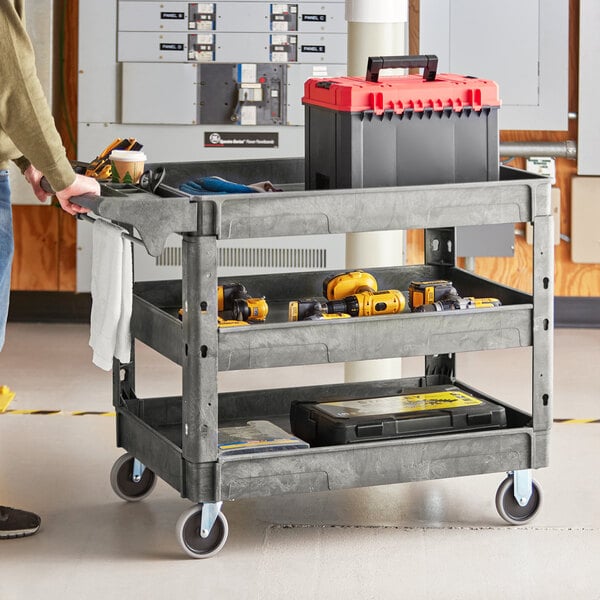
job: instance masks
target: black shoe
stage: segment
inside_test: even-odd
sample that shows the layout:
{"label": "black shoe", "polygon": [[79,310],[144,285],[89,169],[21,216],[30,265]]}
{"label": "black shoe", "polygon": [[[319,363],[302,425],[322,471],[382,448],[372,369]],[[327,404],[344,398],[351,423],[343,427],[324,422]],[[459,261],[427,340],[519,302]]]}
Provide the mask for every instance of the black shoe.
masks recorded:
{"label": "black shoe", "polygon": [[0,506],[0,539],[5,539],[25,537],[35,534],[40,528],[41,520],[39,516],[33,513],[7,507]]}

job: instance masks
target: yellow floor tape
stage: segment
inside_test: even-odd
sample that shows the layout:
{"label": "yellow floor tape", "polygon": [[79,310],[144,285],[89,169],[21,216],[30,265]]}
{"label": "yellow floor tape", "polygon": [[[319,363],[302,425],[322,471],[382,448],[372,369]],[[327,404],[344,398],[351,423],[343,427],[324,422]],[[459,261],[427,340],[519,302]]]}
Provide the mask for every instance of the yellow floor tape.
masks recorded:
{"label": "yellow floor tape", "polygon": [[0,388],[0,413],[4,413],[14,398],[15,397],[15,393],[11,391],[8,386],[2,385]]}
{"label": "yellow floor tape", "polygon": [[116,416],[116,412],[112,411],[107,412],[103,411],[72,411],[54,410],[32,409],[11,409],[3,411],[5,414],[22,415],[29,415],[48,416],[52,415],[75,416],[105,416],[112,417]]}
{"label": "yellow floor tape", "polygon": [[555,424],[556,423],[567,424],[581,424],[596,423],[600,423],[600,419],[554,419]]}
{"label": "yellow floor tape", "polygon": [[[0,387],[0,413],[18,415],[32,415],[45,416],[52,415],[75,416],[103,416],[112,417],[116,416],[116,412],[112,411],[63,411],[62,409],[54,410],[32,409],[8,409],[16,394],[11,391],[9,387],[4,385]],[[600,423],[600,419],[574,419],[556,418],[553,423],[570,424],[579,424]]]}
{"label": "yellow floor tape", "polygon": [[[50,416],[58,415],[65,416],[92,416],[115,417],[116,411],[65,411],[61,409],[56,410],[46,409],[3,409],[0,413],[6,414],[19,415]],[[600,419],[574,419],[556,418],[553,423],[562,424],[600,424]]]}

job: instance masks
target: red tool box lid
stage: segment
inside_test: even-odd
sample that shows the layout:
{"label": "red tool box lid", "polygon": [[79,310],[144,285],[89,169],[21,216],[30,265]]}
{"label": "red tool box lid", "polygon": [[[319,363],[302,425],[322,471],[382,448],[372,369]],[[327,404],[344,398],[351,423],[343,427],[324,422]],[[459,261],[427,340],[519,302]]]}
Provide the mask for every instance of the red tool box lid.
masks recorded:
{"label": "red tool box lid", "polygon": [[[383,77],[377,81],[370,81],[357,77],[313,78],[305,82],[303,103],[343,112],[353,112],[372,111],[379,116],[389,109],[400,115],[406,110],[421,112],[426,109],[440,111],[449,108],[458,112],[467,107],[477,111],[485,107],[499,107],[501,103],[498,91],[498,86],[494,81],[452,74],[437,74],[433,71],[431,80],[426,80],[422,75],[410,75],[398,77]],[[383,68],[388,66],[381,59]],[[371,75],[368,69],[367,78]]]}

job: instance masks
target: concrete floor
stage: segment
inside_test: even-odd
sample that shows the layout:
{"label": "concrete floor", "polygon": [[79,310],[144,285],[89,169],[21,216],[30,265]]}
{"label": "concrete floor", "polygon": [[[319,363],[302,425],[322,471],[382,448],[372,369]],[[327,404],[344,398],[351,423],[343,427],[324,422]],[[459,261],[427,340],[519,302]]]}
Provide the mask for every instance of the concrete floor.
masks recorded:
{"label": "concrete floor", "polygon": [[[175,537],[175,522],[191,504],[161,480],[152,495],[141,503],[125,503],[114,494],[109,483],[110,468],[123,451],[115,447],[114,416],[71,416],[71,410],[111,411],[111,376],[92,365],[86,325],[9,324],[5,349],[0,356],[0,384],[8,385],[18,394],[10,409],[63,410],[54,416],[0,415],[0,503],[36,511],[43,517],[42,532],[28,539],[0,541],[0,600],[59,599],[155,598],[237,600],[352,599],[557,599],[600,600],[600,423],[555,424],[551,437],[551,466],[534,474],[543,491],[543,505],[536,519],[523,527],[510,527],[499,517],[494,504],[495,491],[505,475],[496,474],[321,493],[243,500],[224,504],[230,532],[225,548],[211,560],[192,560],[183,553]],[[600,360],[600,330],[557,330],[555,338],[554,418],[600,419],[600,386],[596,375]],[[528,402],[530,349],[461,354],[458,365],[460,379],[514,405]],[[341,381],[342,369],[337,365],[221,374],[221,390]],[[180,394],[180,369],[145,347],[137,346],[137,390],[139,397]],[[421,372],[420,361],[403,360],[404,375]]]}

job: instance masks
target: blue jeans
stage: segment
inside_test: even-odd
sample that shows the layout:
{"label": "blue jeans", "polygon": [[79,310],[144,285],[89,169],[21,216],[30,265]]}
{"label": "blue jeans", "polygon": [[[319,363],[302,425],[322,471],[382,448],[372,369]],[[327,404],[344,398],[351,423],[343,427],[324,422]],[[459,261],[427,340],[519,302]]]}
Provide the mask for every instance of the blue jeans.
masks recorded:
{"label": "blue jeans", "polygon": [[12,218],[12,211],[10,201],[10,195],[9,173],[5,170],[0,170],[0,351],[4,344],[6,323],[8,312],[10,289],[10,280],[12,263],[14,248]]}

